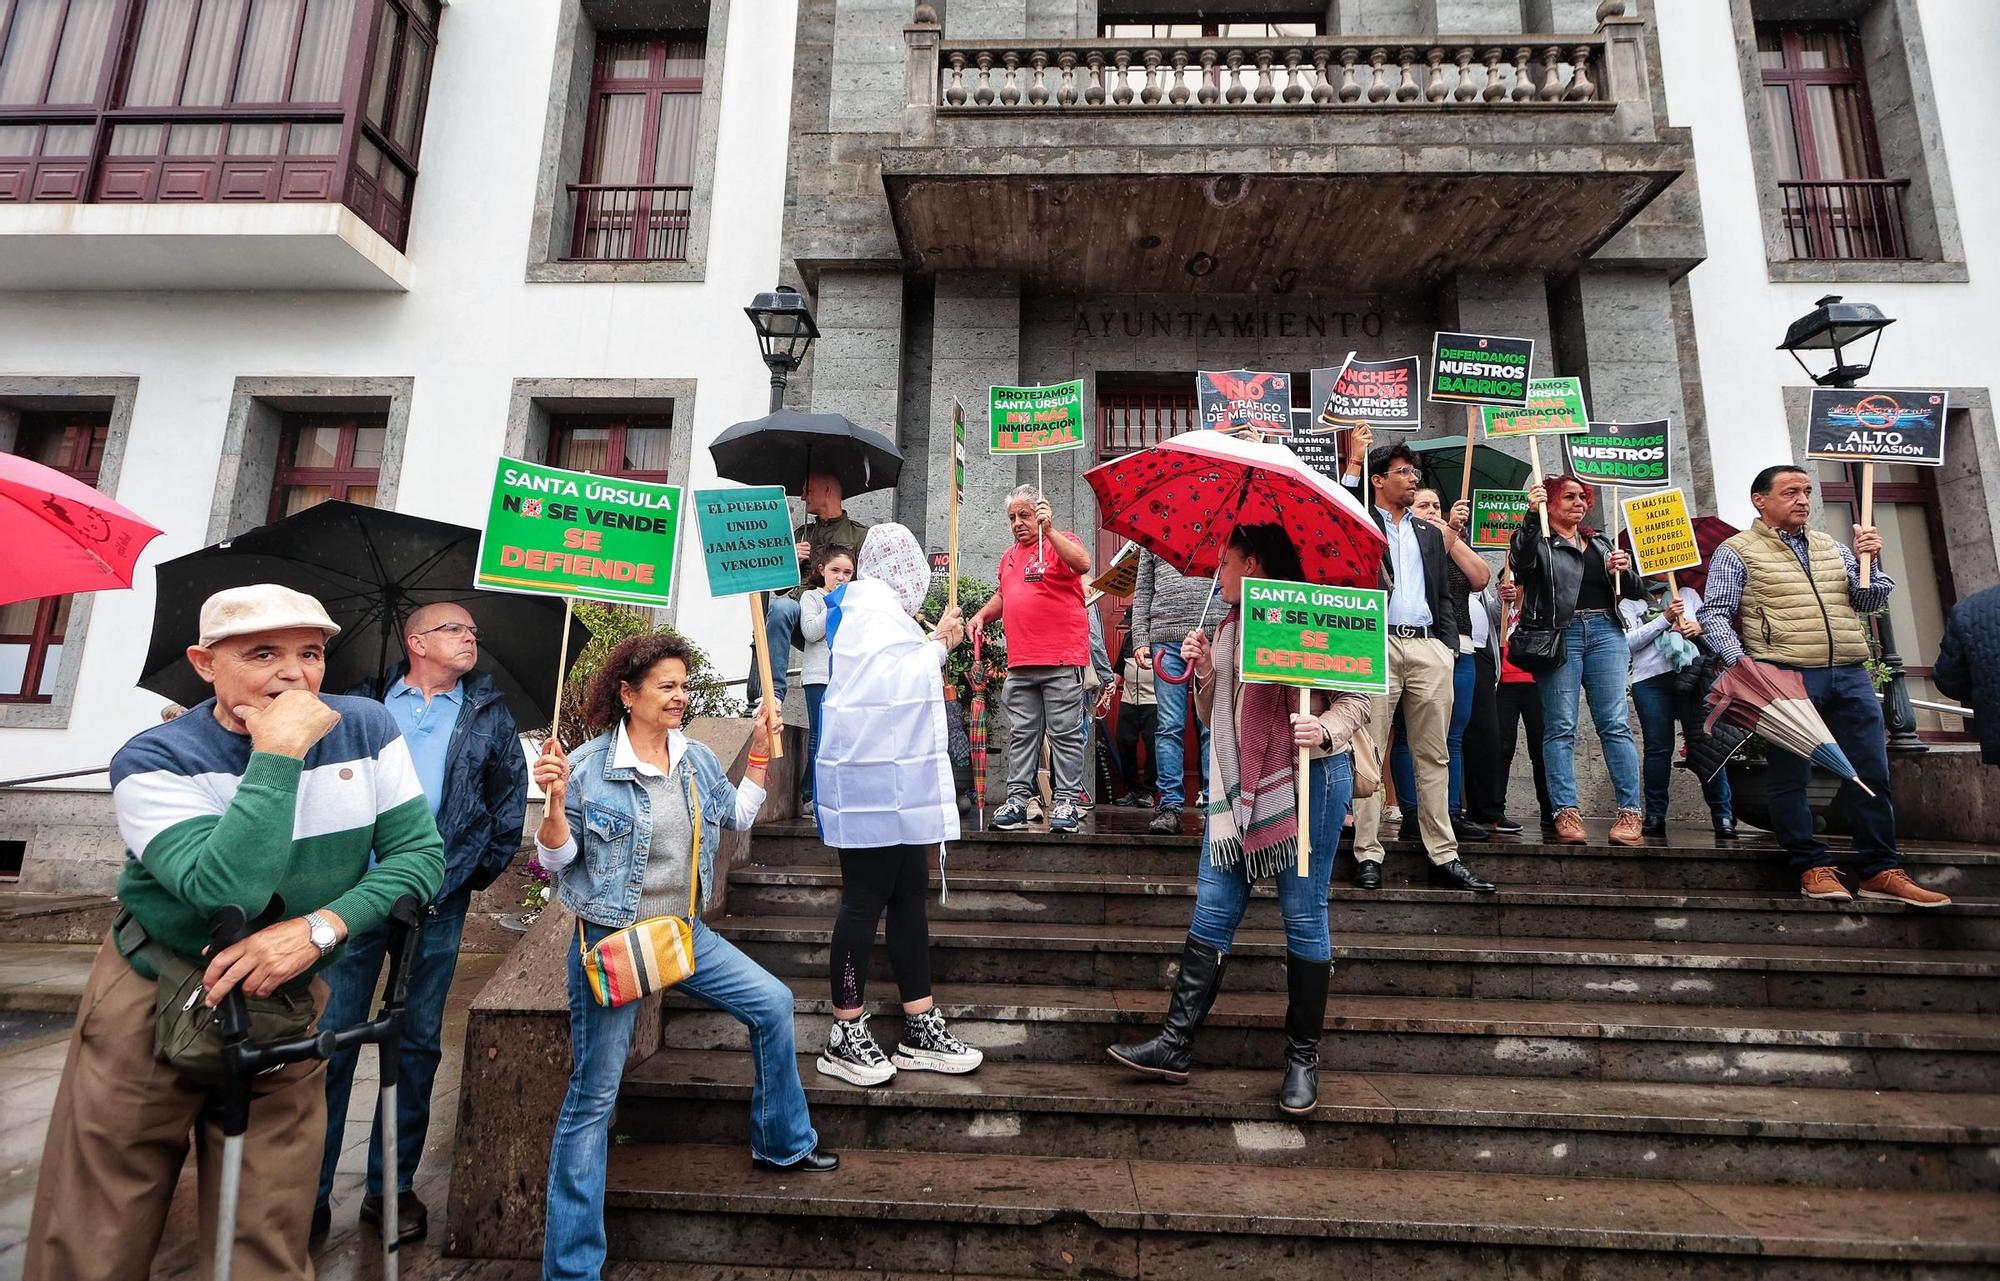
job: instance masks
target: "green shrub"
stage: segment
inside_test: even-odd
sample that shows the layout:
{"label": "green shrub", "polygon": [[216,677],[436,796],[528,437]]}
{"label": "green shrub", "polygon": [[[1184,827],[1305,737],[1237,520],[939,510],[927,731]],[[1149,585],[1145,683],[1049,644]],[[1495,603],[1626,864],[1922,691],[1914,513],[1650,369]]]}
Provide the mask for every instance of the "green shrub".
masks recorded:
{"label": "green shrub", "polygon": [[[563,743],[572,747],[591,737],[581,715],[583,702],[588,686],[614,646],[627,637],[650,633],[677,634],[671,626],[653,626],[649,609],[578,599],[571,602],[577,620],[588,627],[593,635],[567,674],[560,721]],[[722,680],[704,650],[689,641],[691,656],[689,721],[699,717],[729,718],[747,715],[747,705]]]}
{"label": "green shrub", "polygon": [[[981,658],[986,670],[988,695],[994,695],[1006,677],[1007,666],[1005,637],[1001,624],[996,621],[985,629]],[[945,680],[957,690],[961,698],[967,697],[971,688],[972,648],[969,640],[952,652],[944,668]],[[995,590],[995,584],[967,576],[958,578],[958,606],[968,619],[989,600]],[[927,623],[942,615],[946,599],[946,583],[936,580],[918,612]]]}

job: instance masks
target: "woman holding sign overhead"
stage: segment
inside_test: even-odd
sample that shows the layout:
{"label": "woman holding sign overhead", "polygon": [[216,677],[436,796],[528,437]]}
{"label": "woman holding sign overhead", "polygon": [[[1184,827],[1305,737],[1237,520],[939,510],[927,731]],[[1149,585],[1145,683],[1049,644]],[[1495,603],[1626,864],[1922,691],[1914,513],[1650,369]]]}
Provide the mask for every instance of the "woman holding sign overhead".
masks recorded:
{"label": "woman holding sign overhead", "polygon": [[[1287,944],[1286,1072],[1278,1098],[1282,1110],[1308,1113],[1316,1104],[1318,1051],[1332,965],[1327,906],[1330,872],[1352,790],[1349,740],[1369,718],[1369,699],[1359,693],[1314,694],[1312,716],[1297,714],[1294,688],[1243,682],[1236,662],[1244,578],[1303,581],[1298,554],[1282,527],[1265,524],[1236,527],[1221,554],[1216,586],[1229,609],[1212,644],[1199,630],[1189,631],[1182,650],[1195,681],[1196,714],[1210,727],[1209,793],[1194,911],[1164,1025],[1155,1037],[1139,1045],[1110,1047],[1112,1059],[1143,1074],[1183,1083],[1191,1065],[1192,1041],[1217,995],[1227,956],[1256,880],[1274,875]],[[1310,752],[1310,864],[1302,877],[1297,867],[1297,754]]]}
{"label": "woman holding sign overhead", "polygon": [[1575,774],[1575,737],[1582,700],[1587,696],[1620,811],[1609,832],[1610,842],[1634,847],[1642,843],[1640,764],[1628,723],[1626,690],[1631,656],[1617,604],[1620,597],[1643,601],[1646,593],[1625,552],[1614,547],[1600,531],[1582,526],[1595,498],[1590,485],[1566,473],[1528,489],[1530,512],[1546,507],[1550,534],[1543,536],[1539,520],[1524,520],[1513,537],[1511,558],[1522,589],[1522,618],[1508,643],[1509,659],[1535,675],[1545,722],[1544,752],[1550,800],[1555,809],[1555,842],[1580,845],[1588,839],[1579,814]]}

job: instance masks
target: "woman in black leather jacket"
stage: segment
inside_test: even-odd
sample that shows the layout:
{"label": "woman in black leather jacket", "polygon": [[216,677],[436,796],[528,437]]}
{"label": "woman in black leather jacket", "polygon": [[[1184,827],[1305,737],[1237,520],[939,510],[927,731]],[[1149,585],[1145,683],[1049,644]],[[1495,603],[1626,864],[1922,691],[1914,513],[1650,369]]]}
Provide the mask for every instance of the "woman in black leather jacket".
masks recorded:
{"label": "woman in black leather jacket", "polygon": [[[1608,839],[1631,847],[1642,843],[1640,767],[1628,722],[1627,695],[1630,654],[1616,600],[1621,596],[1644,600],[1644,589],[1625,552],[1614,547],[1601,532],[1581,525],[1595,498],[1590,487],[1575,476],[1562,475],[1529,489],[1530,514],[1513,536],[1511,559],[1523,593],[1519,633],[1552,628],[1563,636],[1564,662],[1535,674],[1545,722],[1544,757],[1558,843],[1583,843],[1588,839],[1578,812],[1575,776],[1575,735],[1581,700],[1586,695],[1620,809]],[[1535,511],[1547,503],[1551,535],[1544,537]]]}

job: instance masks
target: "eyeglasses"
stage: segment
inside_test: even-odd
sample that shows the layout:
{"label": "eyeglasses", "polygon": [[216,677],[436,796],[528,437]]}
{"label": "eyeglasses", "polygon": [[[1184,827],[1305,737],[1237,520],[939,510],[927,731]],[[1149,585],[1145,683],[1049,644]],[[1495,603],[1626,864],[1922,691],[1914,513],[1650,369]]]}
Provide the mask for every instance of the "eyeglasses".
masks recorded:
{"label": "eyeglasses", "polygon": [[426,635],[437,632],[444,632],[449,635],[456,636],[462,634],[469,635],[476,643],[481,635],[478,627],[454,622],[448,622],[427,630],[419,635]]}
{"label": "eyeglasses", "polygon": [[1383,475],[1416,477],[1421,475],[1419,469],[1408,465],[1403,465],[1398,467],[1387,470]]}

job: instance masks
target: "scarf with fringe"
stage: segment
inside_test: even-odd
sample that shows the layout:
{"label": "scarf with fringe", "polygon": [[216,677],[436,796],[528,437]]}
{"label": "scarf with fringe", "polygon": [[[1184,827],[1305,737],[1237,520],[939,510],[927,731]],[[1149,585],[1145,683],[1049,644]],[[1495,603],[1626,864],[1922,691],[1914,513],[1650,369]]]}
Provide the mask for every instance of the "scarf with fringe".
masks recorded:
{"label": "scarf with fringe", "polygon": [[1234,714],[1240,681],[1235,662],[1239,615],[1233,607],[1217,631],[1213,647],[1215,690],[1210,727],[1210,795],[1206,809],[1210,863],[1221,869],[1241,864],[1250,880],[1271,876],[1296,863],[1298,841],[1296,755],[1290,719],[1293,690],[1288,686],[1254,683],[1243,685],[1240,715]]}

